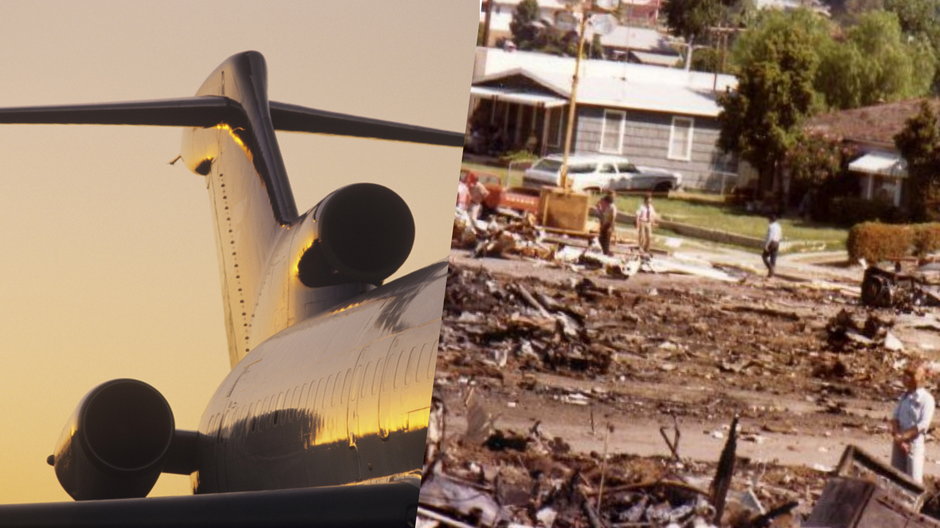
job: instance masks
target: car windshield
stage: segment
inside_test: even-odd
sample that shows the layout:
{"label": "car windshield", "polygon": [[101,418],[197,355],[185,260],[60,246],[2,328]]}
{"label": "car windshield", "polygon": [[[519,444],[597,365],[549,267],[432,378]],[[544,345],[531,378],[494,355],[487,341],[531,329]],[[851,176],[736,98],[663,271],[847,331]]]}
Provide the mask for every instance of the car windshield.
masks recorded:
{"label": "car windshield", "polygon": [[590,173],[594,172],[596,164],[576,164],[572,165],[569,165],[568,172],[571,174],[577,174]]}
{"label": "car windshield", "polygon": [[549,172],[555,172],[559,171],[562,164],[561,161],[547,159],[543,159],[536,164],[533,168],[535,170],[539,170]]}
{"label": "car windshield", "polygon": [[622,173],[629,172],[634,173],[638,171],[635,165],[631,163],[627,162],[618,163],[618,171]]}

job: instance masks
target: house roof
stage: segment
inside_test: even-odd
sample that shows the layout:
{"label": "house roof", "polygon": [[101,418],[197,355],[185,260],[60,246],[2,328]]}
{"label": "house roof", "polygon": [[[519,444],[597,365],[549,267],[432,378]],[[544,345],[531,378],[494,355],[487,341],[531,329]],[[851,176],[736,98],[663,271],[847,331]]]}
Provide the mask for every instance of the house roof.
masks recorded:
{"label": "house roof", "polygon": [[[630,109],[695,116],[716,117],[721,110],[709,85],[706,90],[694,85],[684,85],[677,83],[659,82],[641,77],[621,77],[585,76],[580,78],[577,93],[577,103],[614,108]],[[549,92],[570,99],[572,79],[571,73],[564,73],[549,71],[534,72],[524,68],[517,69],[495,73],[484,77],[475,82],[473,86],[500,86],[501,82],[517,76],[521,76],[535,83]],[[668,68],[656,68],[665,71],[678,71]]]}
{"label": "house roof", "polygon": [[[718,92],[737,86],[736,76],[725,74],[716,75],[707,72],[687,71],[682,69],[640,64],[591,59],[580,60],[581,80],[591,77],[602,77],[620,79],[628,79],[632,82],[685,87],[690,89],[712,91],[713,85]],[[570,80],[574,70],[575,62],[574,57],[564,57],[543,53],[516,51],[510,52],[498,49],[478,47],[474,80],[502,72],[520,69],[539,74],[545,72],[564,75]]]}
{"label": "house roof", "polygon": [[631,50],[629,53],[635,60],[642,64],[655,65],[669,67],[674,67],[682,58],[676,54],[668,54],[652,53],[634,50]]}
{"label": "house roof", "polygon": [[[804,127],[807,132],[819,134],[838,140],[882,146],[890,149],[894,149],[894,136],[904,128],[906,121],[917,113],[923,99],[908,100],[822,114],[811,118]],[[935,110],[940,112],[940,99],[929,100]]]}
{"label": "house roof", "polygon": [[[676,53],[670,46],[668,36],[654,29],[620,25],[616,25],[610,33],[600,35],[602,45],[609,47],[647,51],[656,51]],[[594,30],[589,26],[585,32],[585,37],[589,43],[594,36]]]}

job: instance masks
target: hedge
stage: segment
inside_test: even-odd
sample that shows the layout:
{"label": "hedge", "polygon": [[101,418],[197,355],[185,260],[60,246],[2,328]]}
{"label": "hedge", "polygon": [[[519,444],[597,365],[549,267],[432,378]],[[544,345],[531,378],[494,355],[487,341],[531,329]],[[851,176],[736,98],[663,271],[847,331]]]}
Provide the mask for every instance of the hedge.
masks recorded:
{"label": "hedge", "polygon": [[873,264],[882,261],[899,257],[912,256],[923,257],[933,252],[940,250],[940,223],[933,223],[906,225],[892,225],[875,222],[865,222],[852,227],[848,234],[847,247],[850,260],[854,261],[863,258],[868,262]]}

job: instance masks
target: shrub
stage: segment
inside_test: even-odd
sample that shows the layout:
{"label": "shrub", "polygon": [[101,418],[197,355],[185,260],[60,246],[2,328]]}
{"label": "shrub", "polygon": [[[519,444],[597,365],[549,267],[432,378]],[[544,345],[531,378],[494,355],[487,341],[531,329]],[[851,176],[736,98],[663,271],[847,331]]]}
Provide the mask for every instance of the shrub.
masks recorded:
{"label": "shrub", "polygon": [[940,250],[940,223],[927,223],[925,224],[919,224],[914,226],[913,244],[914,246],[914,256],[923,257],[929,254]]}
{"label": "shrub", "polygon": [[914,227],[905,225],[891,225],[874,222],[865,222],[854,226],[850,229],[846,245],[851,261],[856,261],[862,258],[872,264],[888,259],[906,256],[911,253],[914,243]]}
{"label": "shrub", "polygon": [[905,216],[901,210],[889,203],[876,200],[869,200],[853,196],[842,196],[832,198],[828,209],[828,221],[842,225],[849,226],[865,222],[879,221],[889,223],[898,223],[906,220]]}

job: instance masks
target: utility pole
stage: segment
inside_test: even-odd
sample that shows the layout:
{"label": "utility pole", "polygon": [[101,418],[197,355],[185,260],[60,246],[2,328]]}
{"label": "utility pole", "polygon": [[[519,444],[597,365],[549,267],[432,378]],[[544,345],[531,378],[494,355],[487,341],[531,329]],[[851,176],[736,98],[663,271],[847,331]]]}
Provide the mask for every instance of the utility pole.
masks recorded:
{"label": "utility pole", "polygon": [[560,187],[565,190],[569,190],[568,173],[568,161],[570,154],[574,122],[576,114],[577,89],[579,81],[581,57],[584,49],[586,27],[589,15],[596,12],[608,13],[611,9],[607,6],[603,7],[595,5],[598,3],[611,4],[611,0],[583,0],[579,3],[581,10],[581,19],[579,23],[578,35],[579,39],[577,53],[575,59],[575,65],[569,102],[568,116],[564,141],[563,158],[560,174]]}
{"label": "utility pole", "polygon": [[489,38],[491,19],[493,7],[495,0],[484,0],[485,4],[485,10],[484,25],[482,37],[482,41],[481,45],[484,47],[489,47]]}
{"label": "utility pole", "polygon": [[[569,190],[568,177],[568,162],[572,139],[573,125],[576,114],[577,88],[579,80],[580,63],[585,41],[585,30],[588,16],[588,12],[586,9],[582,11],[582,16],[579,25],[579,39],[578,50],[575,59],[575,68],[572,80],[572,85],[569,102],[568,120],[567,120],[560,180],[560,187],[565,190]],[[589,4],[593,4],[593,0],[588,0]]]}

